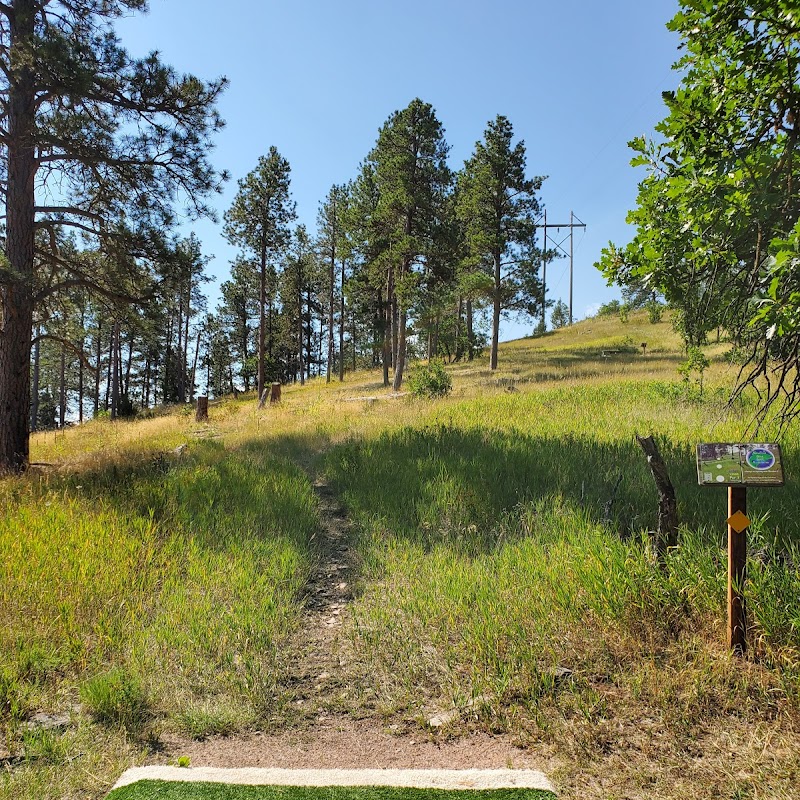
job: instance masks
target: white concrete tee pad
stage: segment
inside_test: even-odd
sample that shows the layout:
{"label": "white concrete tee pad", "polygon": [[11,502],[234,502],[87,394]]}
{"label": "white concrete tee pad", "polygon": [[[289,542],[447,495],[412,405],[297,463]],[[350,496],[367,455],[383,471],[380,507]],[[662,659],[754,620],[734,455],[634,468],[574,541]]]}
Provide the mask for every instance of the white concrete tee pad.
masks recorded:
{"label": "white concrete tee pad", "polygon": [[440,789],[486,790],[506,788],[523,788],[553,791],[553,787],[543,773],[534,770],[490,769],[447,770],[439,769],[319,769],[249,768],[228,769],[205,767],[188,767],[147,766],[130,768],[121,776],[114,789],[144,780],[156,780],[180,782],[203,782],[248,785],[310,786],[319,787],[334,786],[435,788]]}

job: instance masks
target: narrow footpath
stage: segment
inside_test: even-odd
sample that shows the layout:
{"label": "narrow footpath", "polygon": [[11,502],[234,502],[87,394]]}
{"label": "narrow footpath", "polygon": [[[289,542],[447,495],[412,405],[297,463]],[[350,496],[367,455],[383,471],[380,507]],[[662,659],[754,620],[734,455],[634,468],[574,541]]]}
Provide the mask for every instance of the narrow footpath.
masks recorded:
{"label": "narrow footpath", "polygon": [[343,634],[358,577],[358,559],[352,539],[352,524],[326,480],[318,477],[313,484],[319,500],[320,526],[315,536],[316,562],[306,588],[304,618],[287,650],[286,701],[273,730],[197,740],[181,738],[165,738],[165,750],[152,759],[154,764],[189,756],[192,765],[223,768],[256,767],[331,769],[501,769],[548,769],[555,765],[540,752],[532,753],[514,745],[509,736],[475,732],[454,740],[409,720],[384,718],[374,710],[374,703],[357,700],[373,693],[369,685],[360,685],[364,678],[354,666],[349,638]]}

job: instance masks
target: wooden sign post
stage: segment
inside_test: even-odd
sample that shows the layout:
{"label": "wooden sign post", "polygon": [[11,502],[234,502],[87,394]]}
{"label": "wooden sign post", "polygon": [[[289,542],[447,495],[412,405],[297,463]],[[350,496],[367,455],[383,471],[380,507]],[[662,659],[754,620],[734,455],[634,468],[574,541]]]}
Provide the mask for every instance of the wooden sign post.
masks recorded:
{"label": "wooden sign post", "polygon": [[747,545],[747,530],[751,522],[747,515],[747,486],[767,487],[783,485],[784,479],[780,446],[776,444],[746,443],[707,443],[697,445],[697,459],[698,481],[701,486],[728,486],[728,593],[727,636],[729,648],[741,656],[745,652],[747,627],[745,593]]}
{"label": "wooden sign post", "polygon": [[747,532],[750,521],[746,516],[747,506],[747,490],[745,486],[731,486],[728,489],[728,587],[727,591],[728,605],[728,617],[727,636],[729,648],[742,655],[746,648],[746,607],[744,593],[744,585],[746,578]]}

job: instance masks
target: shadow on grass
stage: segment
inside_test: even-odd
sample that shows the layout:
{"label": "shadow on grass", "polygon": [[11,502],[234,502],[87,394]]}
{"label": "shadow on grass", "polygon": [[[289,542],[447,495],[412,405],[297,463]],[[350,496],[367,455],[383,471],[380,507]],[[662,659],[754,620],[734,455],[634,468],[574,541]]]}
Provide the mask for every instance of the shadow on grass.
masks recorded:
{"label": "shadow on grass", "polygon": [[[494,431],[464,430],[444,425],[390,431],[371,441],[357,441],[333,446],[326,459],[327,472],[352,515],[361,522],[430,545],[457,532],[481,549],[494,547],[493,533],[504,534],[499,523],[521,505],[558,495],[596,522],[605,521],[621,535],[656,527],[658,496],[643,453],[634,440],[624,443],[601,443],[571,436],[553,437]],[[720,539],[725,531],[726,492],[697,486],[693,447],[658,442],[677,491],[681,523],[693,529],[706,529],[710,537]],[[800,527],[794,511],[800,498],[794,485],[779,491],[751,490],[752,517],[768,515],[761,527],[765,538],[800,539]]]}

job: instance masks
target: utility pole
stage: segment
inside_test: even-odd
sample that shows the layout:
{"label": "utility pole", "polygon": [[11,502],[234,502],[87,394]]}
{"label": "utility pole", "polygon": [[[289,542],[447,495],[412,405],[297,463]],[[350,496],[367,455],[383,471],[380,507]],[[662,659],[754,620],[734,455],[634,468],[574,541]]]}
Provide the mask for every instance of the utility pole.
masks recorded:
{"label": "utility pole", "polygon": [[545,208],[543,219],[543,238],[542,261],[542,316],[540,325],[542,335],[546,330],[546,272],[547,260],[546,256],[547,242],[547,215]]}
{"label": "utility pole", "polygon": [[[569,325],[573,325],[573,254],[574,250],[573,245],[572,227],[570,227],[570,270],[569,293]],[[572,226],[574,219],[574,215],[571,209],[570,214],[570,226]]]}
{"label": "utility pole", "polygon": [[573,278],[574,250],[573,241],[575,228],[586,228],[586,224],[581,221],[571,210],[570,215],[570,220],[568,224],[562,223],[556,224],[547,222],[546,209],[543,213],[543,223],[534,225],[534,229],[539,228],[543,229],[542,264],[543,283],[542,294],[542,315],[541,326],[543,333],[546,328],[546,255],[548,235],[547,230],[555,228],[567,228],[569,232],[568,237],[570,242],[568,254],[562,246],[565,240],[558,242],[551,240],[557,249],[561,250],[564,254],[569,256],[570,264],[569,307],[569,323],[573,325]]}

